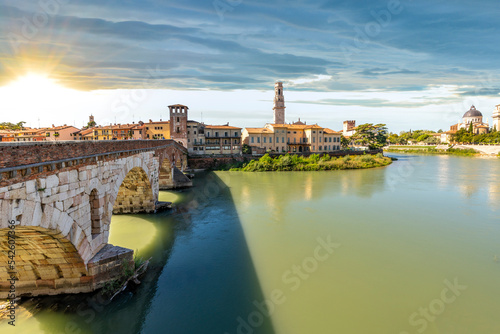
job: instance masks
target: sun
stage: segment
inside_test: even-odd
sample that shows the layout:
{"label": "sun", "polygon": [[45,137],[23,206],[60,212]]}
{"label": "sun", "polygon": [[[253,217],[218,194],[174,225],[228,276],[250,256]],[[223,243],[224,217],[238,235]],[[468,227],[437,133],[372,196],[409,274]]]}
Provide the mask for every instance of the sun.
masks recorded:
{"label": "sun", "polygon": [[76,90],[65,87],[59,84],[56,80],[45,74],[34,73],[30,73],[18,78],[5,86],[0,87],[0,98],[5,109],[24,114],[32,112],[43,113],[53,113],[57,106],[64,110],[80,102],[83,94]]}
{"label": "sun", "polygon": [[70,90],[58,84],[55,80],[44,74],[39,74],[31,73],[24,76],[18,78],[3,88],[18,97],[22,97],[26,98],[31,97],[44,97],[49,96],[58,95],[65,91]]}

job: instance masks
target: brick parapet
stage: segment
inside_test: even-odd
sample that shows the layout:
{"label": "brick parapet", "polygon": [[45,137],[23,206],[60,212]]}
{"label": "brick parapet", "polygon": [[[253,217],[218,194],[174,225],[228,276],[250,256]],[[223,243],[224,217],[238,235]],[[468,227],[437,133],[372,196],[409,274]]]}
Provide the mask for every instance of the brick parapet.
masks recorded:
{"label": "brick parapet", "polygon": [[0,143],[0,168],[6,168],[69,159],[76,159],[76,158],[123,151],[147,149],[153,149],[172,144],[177,145],[179,149],[186,150],[172,140],[129,140],[125,141],[72,141],[50,142]]}

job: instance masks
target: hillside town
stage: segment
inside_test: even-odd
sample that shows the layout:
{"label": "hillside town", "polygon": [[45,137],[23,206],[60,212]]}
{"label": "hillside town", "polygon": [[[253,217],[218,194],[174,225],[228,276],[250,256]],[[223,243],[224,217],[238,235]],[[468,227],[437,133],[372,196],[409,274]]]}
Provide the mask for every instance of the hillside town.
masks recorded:
{"label": "hillside town", "polygon": [[[244,153],[263,154],[267,152],[280,153],[325,153],[338,151],[344,149],[366,149],[361,143],[355,139],[358,128],[355,120],[344,120],[342,129],[338,131],[316,124],[308,124],[300,119],[290,123],[285,123],[285,100],[283,82],[276,82],[273,111],[273,122],[258,128],[233,126],[228,123],[220,125],[212,125],[188,118],[189,107],[181,104],[169,105],[169,120],[151,120],[120,124],[98,125],[94,116],[90,114],[87,126],[80,129],[71,125],[54,125],[44,128],[34,128],[24,127],[22,122],[11,128],[0,128],[0,142],[64,141],[142,140],[173,139],[187,148],[190,155],[218,154],[223,155],[240,155]],[[500,127],[500,105],[497,105],[492,117],[492,125],[483,119],[483,114],[473,105],[463,116],[460,122],[450,126],[449,130],[436,132],[419,130],[387,135],[389,144],[419,144],[446,144],[463,141],[464,134],[476,139],[498,131]]]}

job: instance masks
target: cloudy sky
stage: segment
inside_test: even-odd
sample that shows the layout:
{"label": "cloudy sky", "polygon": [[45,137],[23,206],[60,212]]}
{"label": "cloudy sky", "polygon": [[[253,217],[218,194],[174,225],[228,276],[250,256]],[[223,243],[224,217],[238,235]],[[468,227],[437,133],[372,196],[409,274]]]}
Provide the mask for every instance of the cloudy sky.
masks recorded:
{"label": "cloudy sky", "polygon": [[[433,0],[309,1],[287,0],[182,0],[107,0],[0,0],[0,87],[0,111],[2,120],[13,121],[25,120],[32,126],[66,123],[81,126],[92,112],[100,124],[167,118],[167,105],[179,103],[190,106],[190,118],[217,124],[227,123],[242,126],[260,126],[272,120],[273,82],[284,81],[288,122],[298,119],[340,130],[343,120],[354,119],[359,123],[386,123],[392,131],[421,128],[447,129],[474,103],[489,119],[500,98],[500,35],[498,21],[500,5],[497,1]],[[12,81],[32,73],[45,75],[67,90],[49,90],[26,88],[22,98],[12,92]]]}

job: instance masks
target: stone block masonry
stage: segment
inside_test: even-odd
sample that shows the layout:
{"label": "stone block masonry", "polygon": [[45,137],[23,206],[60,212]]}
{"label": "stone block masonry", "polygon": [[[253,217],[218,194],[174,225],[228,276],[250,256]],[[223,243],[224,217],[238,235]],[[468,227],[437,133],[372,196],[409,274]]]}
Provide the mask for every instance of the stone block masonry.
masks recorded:
{"label": "stone block masonry", "polygon": [[[18,244],[19,269],[18,293],[31,295],[69,293],[90,291],[120,273],[123,260],[131,261],[133,250],[115,249],[108,245],[111,216],[115,213],[155,212],[158,196],[160,179],[167,179],[175,185],[171,166],[180,165],[185,166],[187,159],[186,150],[173,141],[144,141],[139,140],[89,143],[31,143],[24,145],[0,145],[2,163],[5,168],[0,168],[0,259],[0,268],[7,268],[8,250],[2,235],[8,232],[8,221],[16,220],[16,231],[21,237]],[[0,296],[5,293],[6,271],[0,270]],[[101,155],[89,158],[78,155],[96,153]],[[51,159],[66,159],[64,163]],[[32,163],[44,164],[40,167]],[[113,252],[122,254],[117,257]],[[168,173],[167,178],[161,173]]]}

